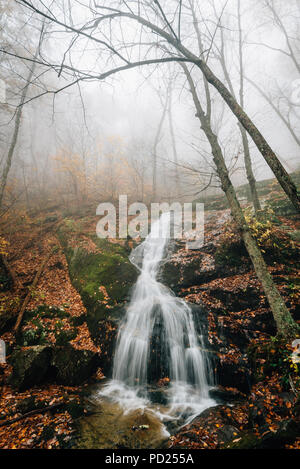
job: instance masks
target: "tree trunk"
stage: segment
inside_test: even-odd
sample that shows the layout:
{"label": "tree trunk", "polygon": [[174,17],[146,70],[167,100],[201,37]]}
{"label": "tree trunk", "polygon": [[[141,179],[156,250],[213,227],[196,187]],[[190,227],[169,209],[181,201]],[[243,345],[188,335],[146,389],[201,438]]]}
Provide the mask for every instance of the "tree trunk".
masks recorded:
{"label": "tree trunk", "polygon": [[169,126],[171,138],[173,154],[174,163],[175,165],[175,181],[176,195],[179,196],[181,191],[180,187],[180,183],[178,171],[178,157],[176,144],[176,140],[175,136],[173,123],[172,108],[172,94],[171,85],[170,88],[169,99],[168,114]]}
{"label": "tree trunk", "polygon": [[[240,131],[241,133],[244,152],[244,158],[246,173],[250,188],[251,197],[254,208],[256,214],[258,214],[261,208],[258,195],[256,186],[256,182],[253,171],[251,158],[249,144],[246,132],[244,128],[240,124]],[[239,94],[240,98],[240,105],[244,110],[244,71],[243,48],[242,26],[241,7],[241,2],[242,1],[238,0],[238,18],[239,40],[239,46],[240,86]],[[224,64],[225,62],[225,56],[224,58]]]}
{"label": "tree trunk", "polygon": [[153,170],[152,179],[153,177],[152,186],[152,192],[153,202],[157,201],[156,200],[157,192],[157,147],[158,145],[161,132],[165,118],[167,110],[168,104],[168,96],[164,105],[162,115],[160,120],[155,138],[153,149]]}
{"label": "tree trunk", "polygon": [[[16,113],[15,121],[14,130],[11,142],[9,148],[6,161],[2,175],[0,185],[0,208],[2,207],[4,192],[6,187],[8,175],[11,167],[14,153],[18,138],[21,122],[23,106],[25,102],[28,90],[36,67],[36,63],[34,61],[26,79],[26,84],[21,94],[21,98]],[[35,59],[37,57],[38,50],[34,58]],[[38,49],[39,51],[40,46],[39,44]]]}
{"label": "tree trunk", "polygon": [[251,199],[256,214],[258,214],[261,209],[261,207],[257,191],[256,180],[253,171],[250,153],[249,144],[246,132],[244,128],[241,125],[240,128],[242,137],[244,153],[244,159],[247,178],[250,187]]}
{"label": "tree trunk", "polygon": [[226,102],[241,124],[249,134],[267,163],[272,170],[279,183],[287,195],[298,212],[300,212],[300,199],[298,195],[296,186],[287,172],[263,136],[245,112],[226,87],[213,73],[204,61],[198,59],[197,64],[210,84],[214,86]]}
{"label": "tree trunk", "polygon": [[[218,92],[227,104],[240,123],[249,134],[267,163],[272,170],[279,183],[287,195],[298,212],[300,212],[300,199],[298,195],[296,186],[289,175],[264,137],[224,84],[217,77],[209,67],[205,60],[198,57],[188,49],[175,37],[163,29],[157,26],[146,19],[132,13],[118,12],[117,16],[132,18],[162,37],[181,54],[196,65],[201,71],[206,79]],[[177,62],[181,64],[182,62]]]}
{"label": "tree trunk", "polygon": [[299,332],[299,328],[293,319],[282,298],[268,270],[260,250],[251,234],[235,192],[235,190],[230,179],[221,148],[219,144],[217,136],[213,132],[200,103],[194,83],[188,70],[185,64],[181,64],[187,77],[199,120],[201,124],[201,128],[204,132],[210,144],[214,160],[221,183],[221,187],[225,194],[229,204],[233,218],[238,227],[247,250],[252,262],[257,276],[263,287],[263,289],[270,305],[277,328],[278,335],[288,338],[294,337]]}

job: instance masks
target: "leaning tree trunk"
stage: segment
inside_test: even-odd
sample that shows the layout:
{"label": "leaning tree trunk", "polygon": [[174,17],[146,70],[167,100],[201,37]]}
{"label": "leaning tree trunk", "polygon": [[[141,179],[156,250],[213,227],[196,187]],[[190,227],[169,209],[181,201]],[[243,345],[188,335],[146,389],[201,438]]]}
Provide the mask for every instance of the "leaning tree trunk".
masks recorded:
{"label": "leaning tree trunk", "polygon": [[296,186],[287,172],[266,140],[250,118],[224,84],[218,78],[203,59],[198,57],[183,45],[178,38],[173,36],[165,30],[155,25],[146,19],[132,13],[118,12],[116,16],[131,18],[150,29],[161,37],[165,38],[168,43],[173,46],[176,50],[200,69],[205,78],[218,92],[227,104],[240,123],[249,134],[267,163],[273,172],[281,186],[298,212],[300,212],[300,198],[298,195]]}
{"label": "leaning tree trunk", "polygon": [[197,116],[200,120],[201,126],[210,144],[214,160],[221,183],[221,187],[225,194],[229,204],[233,218],[240,232],[246,248],[254,267],[257,276],[262,285],[264,291],[270,305],[277,328],[278,335],[288,338],[293,337],[299,333],[299,328],[293,319],[282,298],[268,270],[262,254],[250,232],[250,230],[245,218],[228,173],[223,154],[216,135],[212,130],[209,120],[207,119],[199,100],[195,86],[190,74],[185,64],[181,66],[183,67],[188,80],[194,103],[197,111]]}
{"label": "leaning tree trunk", "polygon": [[204,61],[198,59],[197,64],[210,84],[214,86],[226,102],[241,124],[249,134],[267,163],[272,170],[279,183],[287,195],[298,212],[300,212],[300,199],[298,195],[296,186],[274,152],[258,129],[232,95],[226,87],[213,73]]}

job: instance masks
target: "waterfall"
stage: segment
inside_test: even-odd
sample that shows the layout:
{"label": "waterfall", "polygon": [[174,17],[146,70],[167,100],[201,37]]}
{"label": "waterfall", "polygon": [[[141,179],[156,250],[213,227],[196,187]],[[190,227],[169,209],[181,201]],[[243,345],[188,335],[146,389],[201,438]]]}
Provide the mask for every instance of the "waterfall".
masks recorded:
{"label": "waterfall", "polygon": [[148,366],[150,355],[151,340],[155,323],[159,317],[162,330],[161,338],[162,344],[163,358],[169,371],[170,384],[168,390],[169,415],[179,415],[194,416],[215,403],[209,397],[209,386],[207,380],[208,360],[201,348],[201,339],[196,332],[191,309],[182,299],[176,297],[170,290],[157,280],[158,274],[168,246],[170,237],[171,221],[171,213],[164,213],[157,221],[152,224],[150,233],[144,241],[131,253],[130,260],[140,271],[123,323],[119,329],[114,359],[112,380],[103,393],[118,400],[128,409],[147,405]]}

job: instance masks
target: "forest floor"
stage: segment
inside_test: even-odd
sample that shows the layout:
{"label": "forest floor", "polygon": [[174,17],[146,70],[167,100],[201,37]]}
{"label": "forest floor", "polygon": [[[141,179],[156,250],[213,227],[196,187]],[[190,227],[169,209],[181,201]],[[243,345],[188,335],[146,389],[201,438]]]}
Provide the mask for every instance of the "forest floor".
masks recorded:
{"label": "forest floor", "polygon": [[[59,225],[66,222],[66,218],[60,208],[40,212],[31,217],[20,215],[14,218],[7,218],[1,239],[1,250],[7,261],[15,280],[1,292],[1,313],[9,310],[11,318],[0,336],[7,344],[8,363],[0,365],[0,449],[45,448],[66,448],[72,445],[74,431],[74,423],[78,417],[88,412],[84,407],[83,396],[88,385],[104,378],[101,369],[96,370],[90,380],[79,386],[52,384],[37,385],[25,390],[17,390],[10,385],[8,379],[12,370],[9,358],[11,351],[18,345],[13,330],[17,315],[26,296],[30,291],[30,300],[25,311],[36,311],[38,306],[46,306],[67,311],[68,315],[59,320],[59,332],[69,333],[73,328],[72,318],[85,315],[85,308],[79,295],[71,283],[66,259],[56,234]],[[234,406],[222,405],[201,425],[201,416],[170,439],[170,447],[185,448],[219,448],[225,446],[229,426],[234,443],[238,443],[250,429],[259,438],[268,438],[269,434],[276,434],[284,423],[294,421],[299,426],[299,375],[297,366],[288,360],[293,350],[290,344],[270,344],[270,334],[259,331],[251,343],[256,352],[257,379],[248,396],[234,389],[234,385],[227,387],[227,392],[236,393],[240,396]],[[233,267],[232,274],[217,278],[202,284],[200,289],[192,285],[182,292],[188,301],[204,303],[209,310],[222,308],[224,304],[211,293],[217,289],[231,293],[246,290],[250,286],[260,294],[261,302],[254,308],[247,307],[238,311],[230,310],[230,304],[226,306],[228,313],[224,319],[234,331],[245,321],[254,320],[269,309],[254,273],[250,267],[246,273]],[[274,276],[279,289],[292,311],[298,311],[300,296],[300,273],[296,257],[291,257],[286,263],[282,259],[269,265],[269,270]],[[87,233],[95,233],[96,217],[87,213],[80,216],[69,214],[67,220],[83,243],[90,244],[90,250],[94,248]],[[100,352],[91,339],[88,326],[84,322],[76,327],[76,334],[69,343],[78,350],[89,350],[96,354]],[[55,344],[57,337],[57,317],[46,316],[39,319],[47,333],[46,342]],[[228,228],[224,222],[216,231],[213,217],[207,226],[207,238],[222,240],[228,236]],[[300,220],[297,215],[280,217],[280,223],[292,231],[300,231]],[[56,245],[35,289],[31,289],[32,282],[43,261]],[[26,330],[38,330],[41,326],[34,317],[21,324],[22,335],[26,334]],[[227,352],[234,360],[240,359],[238,347],[233,343]],[[300,449],[300,436],[284,446],[290,449]],[[210,333],[213,340],[220,340],[213,323],[214,319],[212,315]],[[22,350],[26,350],[26,344],[22,343]]]}
{"label": "forest floor", "polygon": [[[42,220],[46,223],[41,223],[41,216],[22,220],[16,230],[13,226],[10,234],[6,237],[7,243],[7,257],[10,261],[10,267],[16,275],[17,285],[2,294],[2,309],[9,307],[14,318],[13,325],[16,319],[15,315],[19,310],[31,284],[43,261],[54,246],[58,246],[58,250],[52,254],[43,272],[37,287],[31,293],[30,301],[27,306],[27,311],[34,310],[39,305],[46,305],[67,310],[71,317],[85,314],[85,308],[79,295],[72,285],[69,277],[67,261],[55,233],[58,224],[62,217],[56,211],[42,215]],[[68,446],[68,442],[73,431],[72,411],[66,411],[68,404],[76,402],[80,404],[83,386],[44,385],[20,392],[7,385],[7,379],[12,370],[9,363],[1,365],[0,414],[0,448],[55,448]],[[77,335],[70,343],[76,348],[98,352],[97,347],[92,342],[86,323],[77,326]],[[47,341],[55,343],[55,325],[58,319],[54,317],[40,320],[47,326],[48,333]],[[66,405],[31,415],[7,426],[8,422],[32,410],[52,406],[62,402]],[[12,350],[16,344],[16,340],[13,331],[9,330],[0,336],[6,343],[8,350]],[[64,317],[61,321],[61,328],[67,331],[71,328],[70,320]],[[37,329],[37,325],[28,321],[24,329]],[[96,380],[102,377],[100,369],[99,373],[94,376]],[[22,402],[25,402],[25,413],[22,407]],[[91,223],[96,223],[94,218]]]}

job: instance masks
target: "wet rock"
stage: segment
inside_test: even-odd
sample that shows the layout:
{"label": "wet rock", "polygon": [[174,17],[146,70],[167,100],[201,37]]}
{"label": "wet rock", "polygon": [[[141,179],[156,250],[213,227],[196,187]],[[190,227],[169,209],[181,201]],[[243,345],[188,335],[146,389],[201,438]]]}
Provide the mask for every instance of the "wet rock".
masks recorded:
{"label": "wet rock", "polygon": [[99,364],[99,359],[97,354],[88,350],[78,350],[69,344],[68,345],[59,347],[54,347],[47,345],[39,345],[16,349],[12,354],[10,361],[13,371],[9,379],[9,384],[20,390],[27,389],[35,385],[52,382],[67,385],[75,385],[80,384],[90,378]]}
{"label": "wet rock", "polygon": [[51,363],[52,369],[54,369],[55,375],[55,381],[64,385],[78,385],[85,381],[93,374],[97,367],[98,363],[98,356],[94,352],[87,350],[79,350],[69,345],[62,347],[57,347],[54,349],[53,356]]}
{"label": "wet rock", "polygon": [[244,434],[239,438],[232,442],[227,445],[227,448],[234,449],[284,449],[285,445],[293,443],[299,435],[300,431],[300,424],[299,420],[290,419],[281,422],[277,430],[270,431],[267,425],[265,428],[265,431],[259,436],[251,432]]}
{"label": "wet rock", "polygon": [[9,382],[12,386],[20,390],[26,389],[38,384],[40,384],[45,381],[49,370],[52,353],[52,348],[49,346],[44,346],[38,345],[36,346],[28,347],[24,349],[18,349],[14,351],[11,357],[10,362],[13,367],[13,371],[10,377]]}
{"label": "wet rock", "polygon": [[199,430],[204,429],[214,436],[213,437],[217,446],[222,446],[229,443],[234,438],[238,438],[240,435],[239,425],[235,420],[231,413],[232,408],[225,405],[219,405],[207,409],[198,416],[189,424],[182,427],[175,435],[177,441],[189,439],[199,444]]}
{"label": "wet rock", "polygon": [[251,388],[252,380],[252,376],[250,368],[247,361],[242,359],[238,360],[237,362],[233,361],[227,361],[222,359],[216,361],[216,379],[217,383],[224,387],[231,387],[234,385],[237,389],[243,393],[249,393]]}
{"label": "wet rock", "polygon": [[229,442],[233,439],[237,438],[237,436],[239,433],[237,426],[229,425],[223,425],[218,431],[218,439],[220,444],[225,444]]}
{"label": "wet rock", "polygon": [[221,386],[217,386],[214,388],[210,389],[209,394],[217,403],[221,403],[234,402],[244,399],[244,394],[239,391],[235,388],[225,388]]}
{"label": "wet rock", "polygon": [[166,262],[162,265],[160,274],[159,279],[162,283],[172,289],[176,292],[180,288],[197,284],[198,278],[200,274],[200,256],[191,256],[189,255],[187,259],[176,259],[172,258]]}
{"label": "wet rock", "polygon": [[[119,324],[120,324],[119,320],[103,320],[105,321],[94,322],[89,327],[92,331],[94,327],[98,327],[97,332],[93,336],[94,342],[101,347],[101,353],[99,359],[99,364],[105,376],[111,377],[114,355],[116,339],[117,337]],[[91,322],[94,320],[90,318]]]}
{"label": "wet rock", "polygon": [[151,402],[156,404],[167,405],[168,403],[168,389],[163,387],[149,387],[147,391],[148,393],[149,398]]}
{"label": "wet rock", "polygon": [[267,410],[265,408],[263,399],[259,400],[258,400],[250,407],[249,408],[249,425],[253,427],[254,428],[256,424],[257,425],[262,428],[266,423]]}

